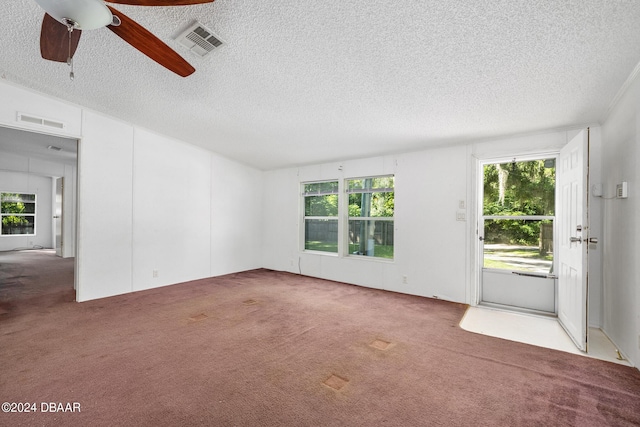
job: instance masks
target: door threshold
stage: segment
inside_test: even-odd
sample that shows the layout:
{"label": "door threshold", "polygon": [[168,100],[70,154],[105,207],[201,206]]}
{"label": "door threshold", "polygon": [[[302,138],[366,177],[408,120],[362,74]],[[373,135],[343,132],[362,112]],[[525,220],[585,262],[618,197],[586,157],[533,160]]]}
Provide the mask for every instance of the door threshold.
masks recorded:
{"label": "door threshold", "polygon": [[506,305],[496,303],[486,302],[480,302],[477,307],[483,307],[496,310],[521,314],[525,314],[535,316],[546,318],[551,318],[556,319],[558,314],[549,312],[538,310]]}
{"label": "door threshold", "polygon": [[503,308],[491,307],[484,304],[480,306],[472,306],[468,308],[459,325],[464,330],[474,333],[561,351],[602,360],[628,366],[633,366],[628,360],[620,359],[614,345],[599,328],[589,328],[589,352],[586,353],[578,349],[562,327],[555,316],[523,313],[507,310]]}

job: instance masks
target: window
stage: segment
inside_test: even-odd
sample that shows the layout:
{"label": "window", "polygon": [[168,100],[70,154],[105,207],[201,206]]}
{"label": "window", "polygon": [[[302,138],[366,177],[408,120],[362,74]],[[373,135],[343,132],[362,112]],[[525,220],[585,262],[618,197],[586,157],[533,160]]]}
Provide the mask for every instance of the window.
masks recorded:
{"label": "window", "polygon": [[328,181],[326,182],[307,183],[303,184],[304,214],[304,249],[318,251],[338,253],[338,210],[339,196],[338,181]]}
{"label": "window", "polygon": [[0,195],[0,215],[2,219],[1,235],[35,235],[35,218],[36,198],[36,194],[30,194],[10,193],[2,192]]}
{"label": "window", "polygon": [[384,176],[346,180],[346,190],[348,198],[348,240],[349,254],[382,258],[393,259],[394,255],[394,176]]}

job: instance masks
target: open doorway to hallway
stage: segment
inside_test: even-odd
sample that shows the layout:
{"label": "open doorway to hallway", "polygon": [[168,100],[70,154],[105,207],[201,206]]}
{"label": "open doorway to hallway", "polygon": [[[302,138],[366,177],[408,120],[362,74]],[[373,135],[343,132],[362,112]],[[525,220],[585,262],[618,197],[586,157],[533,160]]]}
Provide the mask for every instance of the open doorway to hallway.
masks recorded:
{"label": "open doorway to hallway", "polygon": [[34,298],[45,298],[54,294],[75,300],[76,207],[77,203],[77,140],[8,128],[0,127],[0,187],[2,228],[0,234],[0,313]]}

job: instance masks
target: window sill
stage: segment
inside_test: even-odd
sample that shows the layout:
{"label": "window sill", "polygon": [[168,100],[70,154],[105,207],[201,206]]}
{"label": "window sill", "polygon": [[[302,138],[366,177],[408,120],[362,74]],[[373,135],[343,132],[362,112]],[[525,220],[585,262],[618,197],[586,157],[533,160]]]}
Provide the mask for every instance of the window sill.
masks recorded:
{"label": "window sill", "polygon": [[384,263],[391,264],[395,263],[395,258],[393,259],[378,257],[374,257],[363,255],[359,255],[349,254],[344,256],[345,259],[348,259],[361,260],[379,262]]}
{"label": "window sill", "polygon": [[395,259],[384,258],[378,257],[373,257],[361,255],[357,255],[349,254],[341,257],[338,253],[319,251],[309,250],[302,250],[300,254],[315,255],[334,257],[338,257],[344,259],[360,260],[361,261],[377,262],[389,264],[395,264]]}
{"label": "window sill", "polygon": [[332,252],[323,251],[309,250],[305,249],[300,252],[304,254],[320,255],[336,257],[338,257],[338,253]]}

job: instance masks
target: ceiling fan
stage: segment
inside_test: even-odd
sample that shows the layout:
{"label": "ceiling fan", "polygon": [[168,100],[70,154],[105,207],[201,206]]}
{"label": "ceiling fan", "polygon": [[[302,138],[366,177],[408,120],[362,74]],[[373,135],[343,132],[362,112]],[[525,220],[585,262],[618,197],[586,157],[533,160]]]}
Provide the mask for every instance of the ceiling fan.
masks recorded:
{"label": "ceiling fan", "polygon": [[[79,42],[82,30],[91,30],[105,27],[113,32],[135,48],[164,67],[183,77],[188,76],[196,70],[172,49],[149,31],[133,20],[114,8],[105,4],[104,0],[34,0],[46,11],[42,25],[40,41],[41,54],[44,59],[59,62],[66,62],[72,67],[70,76],[73,80],[73,57]],[[110,3],[145,6],[181,6],[210,3],[215,0],[106,0]]]}

